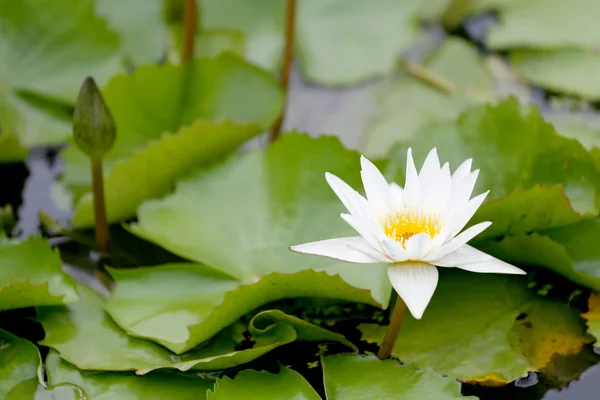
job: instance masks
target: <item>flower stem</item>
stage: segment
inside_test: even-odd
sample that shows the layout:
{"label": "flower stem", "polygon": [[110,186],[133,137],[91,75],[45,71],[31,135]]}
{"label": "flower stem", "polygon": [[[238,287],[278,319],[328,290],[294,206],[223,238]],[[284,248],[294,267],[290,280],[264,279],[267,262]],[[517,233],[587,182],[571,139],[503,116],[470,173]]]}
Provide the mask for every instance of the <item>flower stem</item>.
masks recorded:
{"label": "flower stem", "polygon": [[456,85],[452,82],[446,78],[439,75],[435,73],[429,69],[419,64],[412,61],[406,60],[403,65],[407,72],[426,83],[443,92],[447,94],[453,94],[456,90]]}
{"label": "flower stem", "polygon": [[197,12],[197,5],[196,0],[185,0],[184,17],[184,39],[183,58],[182,56],[183,63],[186,63],[192,59],[194,55],[195,42],[196,34]]}
{"label": "flower stem", "polygon": [[[293,60],[295,36],[296,10],[296,0],[287,0],[286,7],[285,40],[284,53],[280,73],[280,79],[281,85],[286,95],[285,100],[287,104],[287,98],[289,81]],[[270,135],[270,142],[273,143],[281,134],[281,130],[285,115],[286,106],[284,103],[284,108],[273,126]]]}
{"label": "flower stem", "polygon": [[94,205],[95,227],[95,234],[96,246],[98,251],[104,253],[108,251],[109,241],[109,234],[108,225],[106,217],[104,195],[103,178],[102,159],[91,158],[92,176],[92,182]]}
{"label": "flower stem", "polygon": [[391,354],[394,345],[397,339],[407,309],[406,305],[400,296],[398,296],[394,309],[390,318],[390,322],[385,334],[383,342],[377,354],[377,357],[382,360],[389,358]]}

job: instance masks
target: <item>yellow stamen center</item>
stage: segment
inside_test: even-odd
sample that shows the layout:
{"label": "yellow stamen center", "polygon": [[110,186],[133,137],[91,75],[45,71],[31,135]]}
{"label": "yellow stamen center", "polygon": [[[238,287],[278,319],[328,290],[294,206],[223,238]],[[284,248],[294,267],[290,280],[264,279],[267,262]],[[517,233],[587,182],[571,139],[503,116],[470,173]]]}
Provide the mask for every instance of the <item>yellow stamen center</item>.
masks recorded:
{"label": "yellow stamen center", "polygon": [[397,211],[389,215],[383,220],[382,227],[386,236],[400,243],[406,249],[406,241],[411,237],[420,233],[426,233],[432,238],[440,232],[441,226],[439,219],[436,215],[423,215],[415,211],[401,210],[403,211]]}

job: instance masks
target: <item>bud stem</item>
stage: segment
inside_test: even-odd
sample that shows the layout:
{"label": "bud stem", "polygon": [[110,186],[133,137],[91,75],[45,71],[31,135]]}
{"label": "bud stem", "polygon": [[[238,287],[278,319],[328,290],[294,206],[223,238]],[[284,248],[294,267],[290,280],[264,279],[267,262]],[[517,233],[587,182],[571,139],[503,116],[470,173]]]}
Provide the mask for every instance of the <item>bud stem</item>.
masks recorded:
{"label": "bud stem", "polygon": [[108,251],[109,241],[109,231],[106,216],[104,197],[103,174],[102,159],[97,159],[91,158],[92,178],[92,184],[94,204],[95,226],[95,237],[97,249],[99,252],[104,253]]}
{"label": "bud stem", "polygon": [[183,58],[182,56],[183,63],[187,63],[193,58],[194,54],[196,33],[197,13],[197,7],[196,0],[185,0],[184,19],[184,41]]}
{"label": "bud stem", "polygon": [[446,94],[452,94],[456,92],[456,85],[451,81],[446,78],[419,64],[409,60],[405,60],[403,64],[406,71],[420,80],[438,90]]}
{"label": "bud stem", "polygon": [[406,305],[400,296],[398,296],[396,303],[391,316],[389,325],[385,333],[384,339],[380,348],[376,356],[381,360],[389,358],[399,333],[407,309]]}
{"label": "bud stem", "polygon": [[[285,40],[285,44],[283,58],[280,73],[280,79],[281,85],[286,95],[285,103],[287,103],[289,81],[293,60],[295,36],[296,10],[296,0],[287,0],[286,11]],[[284,103],[284,108],[273,126],[270,135],[270,142],[272,143],[280,136],[285,114],[286,105]]]}

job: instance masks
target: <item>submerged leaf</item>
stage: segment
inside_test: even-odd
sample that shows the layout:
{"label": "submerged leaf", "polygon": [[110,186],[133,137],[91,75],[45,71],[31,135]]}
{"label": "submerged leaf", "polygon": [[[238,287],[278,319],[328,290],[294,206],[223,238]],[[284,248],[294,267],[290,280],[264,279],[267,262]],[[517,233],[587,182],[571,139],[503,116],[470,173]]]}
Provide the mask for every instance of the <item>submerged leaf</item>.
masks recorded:
{"label": "submerged leaf", "polygon": [[[441,268],[439,285],[422,320],[417,321],[407,315],[392,353],[403,361],[413,363],[419,368],[431,367],[439,373],[460,379],[488,384],[507,383],[535,370],[554,354],[572,351],[571,343],[581,343],[582,338],[570,332],[580,332],[581,326],[576,315],[568,315],[573,312],[541,298],[527,289],[525,280],[521,277],[487,274],[478,274],[452,269]],[[543,330],[527,338],[514,326],[517,317],[523,312],[533,312],[537,315],[543,315],[556,325],[550,330]],[[386,327],[370,324],[359,325],[364,340],[381,343]],[[562,332],[569,332],[569,344],[564,347],[544,346],[551,340],[563,336]],[[515,334],[525,342],[520,348],[524,354],[512,346],[510,337]],[[545,338],[543,343],[530,343],[537,338]]]}
{"label": "submerged leaf", "polygon": [[536,110],[528,108],[522,109],[516,100],[511,99],[496,106],[480,106],[462,113],[457,124],[432,125],[420,131],[419,138],[397,147],[392,156],[397,169],[404,169],[407,147],[413,147],[416,163],[420,162],[432,147],[438,147],[441,160],[450,162],[451,168],[455,168],[466,159],[473,158],[473,169],[481,169],[474,194],[490,190],[487,201],[478,211],[470,223],[474,224],[483,221],[494,222],[478,239],[493,237],[566,225],[597,214],[600,188],[600,175],[592,157],[581,144],[574,140],[558,136],[553,127],[545,122]]}
{"label": "submerged leaf", "polygon": [[48,244],[40,237],[32,237],[23,242],[11,242],[0,237],[0,310],[14,309],[33,306],[56,305],[74,302],[78,297],[75,286],[74,281],[62,271],[58,253],[52,250]]}

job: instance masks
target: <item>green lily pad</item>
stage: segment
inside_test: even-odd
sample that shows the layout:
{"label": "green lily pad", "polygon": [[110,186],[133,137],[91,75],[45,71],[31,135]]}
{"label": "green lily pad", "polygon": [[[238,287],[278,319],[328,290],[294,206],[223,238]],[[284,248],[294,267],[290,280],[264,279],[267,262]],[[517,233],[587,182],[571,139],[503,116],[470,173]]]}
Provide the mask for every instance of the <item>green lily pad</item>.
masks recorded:
{"label": "green lily pad", "polygon": [[[455,269],[440,268],[440,282],[432,300],[422,319],[418,321],[407,315],[392,354],[406,362],[413,363],[419,368],[432,368],[439,373],[463,380],[488,384],[505,384],[540,368],[539,359],[549,359],[554,354],[570,353],[572,340],[568,346],[543,347],[539,351],[531,341],[520,333],[520,325],[515,326],[516,317],[525,312],[544,315],[549,324],[556,324],[547,334],[556,340],[562,332],[581,332],[577,316],[567,315],[573,311],[563,307],[558,307],[550,300],[537,296],[526,288],[526,280],[521,277],[489,274],[475,274]],[[359,328],[365,341],[381,343],[386,327],[370,324],[361,324]],[[513,346],[515,333],[528,342],[520,346]],[[575,340],[584,341],[582,337],[576,336]]]}
{"label": "green lily pad", "polygon": [[540,51],[528,51],[524,50],[511,53],[511,59],[513,67],[530,82],[547,90],[574,95],[590,101],[596,101],[600,99],[600,82],[588,77],[600,67],[600,54],[589,50],[566,49],[568,50]]}
{"label": "green lily pad", "polygon": [[[156,267],[129,269],[110,269],[117,284],[105,308],[114,320],[131,335],[148,338],[178,353],[185,351],[210,338],[245,314],[262,305],[279,299],[312,296],[363,302],[381,306],[369,291],[350,285],[337,275],[309,270],[292,273],[272,273],[261,277],[255,282],[244,284],[215,272],[201,265],[193,264],[170,264]],[[138,285],[143,280],[146,285]]]}
{"label": "green lily pad", "polygon": [[581,316],[586,320],[587,329],[588,333],[592,335],[596,340],[595,346],[598,347],[599,345],[598,340],[600,337],[600,295],[594,293],[589,296],[588,303],[589,310]]}
{"label": "green lily pad", "polygon": [[[63,307],[44,307],[37,310],[37,319],[43,326],[46,336],[41,343],[56,350],[61,358],[84,370],[122,371],[135,370],[139,374],[145,374],[156,369],[177,369],[181,371],[198,370],[206,371],[227,369],[247,363],[278,347],[297,340],[310,341],[335,341],[354,348],[343,336],[326,330],[276,310],[265,311],[256,315],[250,322],[248,327],[237,321],[200,346],[179,356],[152,342],[142,339],[128,336],[102,309],[104,301],[96,294],[82,285],[79,289],[81,298],[79,302]],[[255,343],[251,348],[236,350],[237,346],[244,340],[244,333],[247,329]],[[185,310],[178,313],[172,312],[172,319],[176,321]]]}
{"label": "green lily pad", "polygon": [[106,20],[109,27],[117,33],[119,37],[121,52],[126,60],[135,65],[157,62],[166,54],[167,34],[167,28],[163,18],[163,0],[94,0],[95,13]]}
{"label": "green lily pad", "polygon": [[462,111],[471,105],[483,102],[493,102],[495,98],[493,80],[481,57],[475,48],[462,39],[451,38],[446,40],[435,54],[425,65],[428,69],[453,83],[457,89],[453,95],[444,93],[419,81],[415,77],[403,76],[397,79],[391,85],[388,81],[381,88],[378,95],[379,115],[372,121],[363,145],[364,152],[369,157],[385,157],[395,143],[413,138],[422,127],[433,122],[454,121]]}
{"label": "green lily pad", "polygon": [[595,244],[600,234],[600,219],[594,218],[562,227],[541,231],[537,233],[510,235],[503,238],[499,241],[487,241],[477,242],[476,246],[482,250],[514,264],[537,266],[549,269],[567,278],[571,281],[596,291],[600,291],[600,252]]}
{"label": "green lily pad", "polygon": [[[161,200],[144,202],[138,211],[138,222],[129,226],[132,232],[176,254],[204,264],[234,279],[227,284],[223,293],[234,288],[237,283],[248,289],[231,295],[232,301],[237,297],[235,307],[244,313],[245,302],[255,302],[248,293],[260,287],[256,302],[298,296],[319,296],[366,302],[386,307],[391,291],[384,263],[364,267],[316,257],[304,257],[289,251],[288,246],[313,240],[352,235],[352,229],[337,215],[343,207],[324,179],[324,172],[329,171],[355,187],[359,186],[359,154],[343,148],[336,138],[322,137],[316,140],[304,135],[286,135],[266,151],[258,151],[233,157],[226,162],[206,170],[199,171],[188,179],[179,183],[175,193]],[[200,331],[209,326],[197,325],[198,332],[183,336],[181,333],[164,344],[176,352],[192,347],[206,339]],[[132,334],[146,337],[158,327],[154,322],[145,330],[141,324],[133,331],[137,319],[132,307],[126,320],[118,315],[112,316]],[[185,326],[198,324],[204,319],[186,313]],[[156,302],[150,315],[163,313],[161,302]],[[211,310],[215,300],[211,299],[202,307]],[[191,300],[187,307],[195,310],[197,301]],[[126,309],[120,306],[111,308],[111,313]],[[152,296],[155,287],[142,296]],[[328,278],[319,282],[317,276]],[[271,280],[282,284],[272,285]],[[220,319],[227,315],[218,313]]]}
{"label": "green lily pad", "polygon": [[[117,137],[113,147],[104,158],[106,202],[109,222],[116,222],[124,218],[134,216],[137,206],[149,196],[161,196],[169,192],[177,179],[185,175],[187,171],[223,156],[251,137],[263,131],[278,115],[282,106],[282,90],[271,76],[231,54],[222,54],[215,58],[200,58],[185,66],[143,66],[130,75],[114,77],[102,93],[112,112],[117,126]],[[88,192],[77,206],[72,224],[77,227],[88,227],[94,224],[91,206],[91,177],[88,158],[74,146],[63,152],[66,164],[63,181],[80,194]],[[131,185],[132,177],[138,177],[142,170],[146,179],[133,179],[138,185]]]}
{"label": "green lily pad", "polygon": [[[81,83],[86,76],[91,75],[102,85],[113,74],[122,70],[121,62],[118,53],[119,44],[117,35],[106,26],[105,22],[95,15],[92,2],[76,0],[61,0],[21,1],[1,0],[0,5],[0,57],[3,61],[0,67],[0,127],[2,134],[16,138],[23,147],[47,144],[56,144],[65,140],[71,132],[68,123],[39,106],[27,102],[19,93],[26,92],[47,99],[73,104]],[[1,161],[13,161],[22,155],[2,147]]]}
{"label": "green lily pad", "polygon": [[37,347],[33,343],[0,329],[0,358],[2,362],[0,366],[0,397],[7,400],[21,400],[25,399],[44,400],[58,399],[65,400],[85,400],[85,397],[81,396],[80,389],[71,385],[65,385],[50,389],[44,387],[44,375],[41,358]]}
{"label": "green lily pad", "polygon": [[433,398],[442,400],[459,399],[477,399],[473,397],[461,397],[461,384],[453,379],[442,376],[429,369],[421,370],[410,364],[400,365],[397,361],[391,360],[382,361],[373,356],[362,357],[348,355],[324,356],[321,361],[323,367],[324,383],[327,400],[357,400],[364,399],[367,392],[369,398],[387,399],[398,398],[405,400],[415,400],[427,398]]}
{"label": "green lily pad", "polygon": [[140,399],[151,400],[195,400],[205,398],[207,390],[213,387],[213,382],[198,378],[172,374],[157,373],[144,376],[137,376],[132,373],[112,372],[81,371],[71,364],[61,359],[57,352],[51,350],[46,359],[46,371],[48,375],[49,384],[53,387],[66,383],[75,385],[83,389],[87,400],[136,400]]}
{"label": "green lily pad", "polygon": [[[312,82],[331,85],[345,85],[384,74],[393,70],[398,55],[411,46],[419,33],[417,14],[422,2],[415,0],[398,2],[393,0],[377,0],[366,3],[359,0],[348,1],[332,0],[308,0],[297,3],[296,47],[301,69],[308,80]],[[280,63],[284,40],[285,3],[278,0],[260,0],[249,3],[242,0],[202,0],[199,4],[201,9],[200,26],[207,29],[223,28],[243,31],[246,35],[246,59],[274,71]]]}
{"label": "green lily pad", "polygon": [[[213,57],[223,52],[230,52],[243,58],[246,53],[247,41],[244,32],[239,30],[224,28],[205,29],[205,27],[198,28],[194,42],[194,57],[203,56]],[[179,23],[174,23],[169,26],[170,29],[171,41],[169,48],[169,58],[173,64],[181,63],[181,57],[183,52],[184,38],[184,26]]]}
{"label": "green lily pad", "polygon": [[412,146],[417,165],[424,160],[426,153],[433,147],[438,146],[441,160],[450,162],[453,169],[466,159],[473,158],[473,167],[481,170],[474,193],[491,190],[486,203],[479,209],[471,222],[492,221],[493,225],[477,238],[481,239],[542,229],[570,224],[597,214],[600,176],[592,157],[581,144],[574,140],[558,136],[552,126],[546,123],[535,109],[521,108],[516,100],[510,99],[495,106],[479,106],[464,112],[455,124],[432,125],[421,130],[417,139],[404,143],[396,148],[391,157],[397,170],[403,169],[406,162],[406,149]]}
{"label": "green lily pad", "polygon": [[[242,143],[263,131],[262,125],[254,124],[215,123],[199,121],[188,127],[184,127],[174,134],[165,133],[157,140],[150,142],[145,149],[135,153],[130,158],[117,163],[110,171],[104,181],[108,222],[115,222],[134,216],[138,206],[145,200],[160,197],[172,191],[176,180],[188,174],[190,169],[207,164],[236,149]],[[92,192],[87,192],[79,200],[72,218],[72,224],[76,227],[88,227],[94,225],[94,208]],[[138,179],[140,170],[144,172],[148,179]]]}
{"label": "green lily pad", "polygon": [[207,400],[233,400],[243,398],[249,400],[285,400],[289,399],[306,400],[320,400],[320,397],[307,381],[297,372],[285,367],[281,367],[278,374],[274,374],[264,371],[245,370],[236,375],[234,379],[226,377],[217,380],[212,391],[207,391]]}
{"label": "green lily pad", "polygon": [[600,46],[600,39],[589,29],[596,26],[596,16],[600,11],[600,4],[594,1],[584,0],[571,0],[567,2],[550,0],[530,0],[526,1],[510,1],[499,8],[499,22],[492,26],[486,37],[486,45],[496,49],[502,49],[518,47],[525,48],[557,48],[576,47],[592,49]]}
{"label": "green lily pad", "polygon": [[591,150],[600,148],[600,119],[599,115],[595,113],[591,114],[585,113],[553,112],[544,115],[545,120],[552,123],[560,135],[578,140],[586,149]]}
{"label": "green lily pad", "polygon": [[43,377],[42,364],[39,352],[36,346],[32,343],[24,339],[18,337],[4,330],[0,330],[0,358],[2,361],[0,364],[0,397],[17,399],[14,393],[28,394],[29,398],[32,398],[38,385],[43,382]]}
{"label": "green lily pad", "polygon": [[[419,371],[412,365],[399,365],[397,361],[389,360],[382,361],[370,356],[337,355],[322,358],[325,391],[327,400],[358,400],[368,398],[386,399],[399,398],[409,400],[435,397],[435,399],[476,399],[473,397],[461,397],[461,384],[453,379],[444,377],[430,370]],[[319,395],[299,373],[282,366],[276,375],[264,371],[244,370],[233,379],[225,377],[216,381],[214,390],[208,393],[208,400],[231,400],[243,398],[250,400],[268,400],[285,399],[320,400]]]}
{"label": "green lily pad", "polygon": [[46,241],[39,237],[32,237],[23,242],[4,240],[0,236],[0,310],[14,309],[33,306],[56,305],[70,303],[76,301],[78,297],[74,282],[71,278],[62,271],[60,259],[58,253],[52,250]]}

